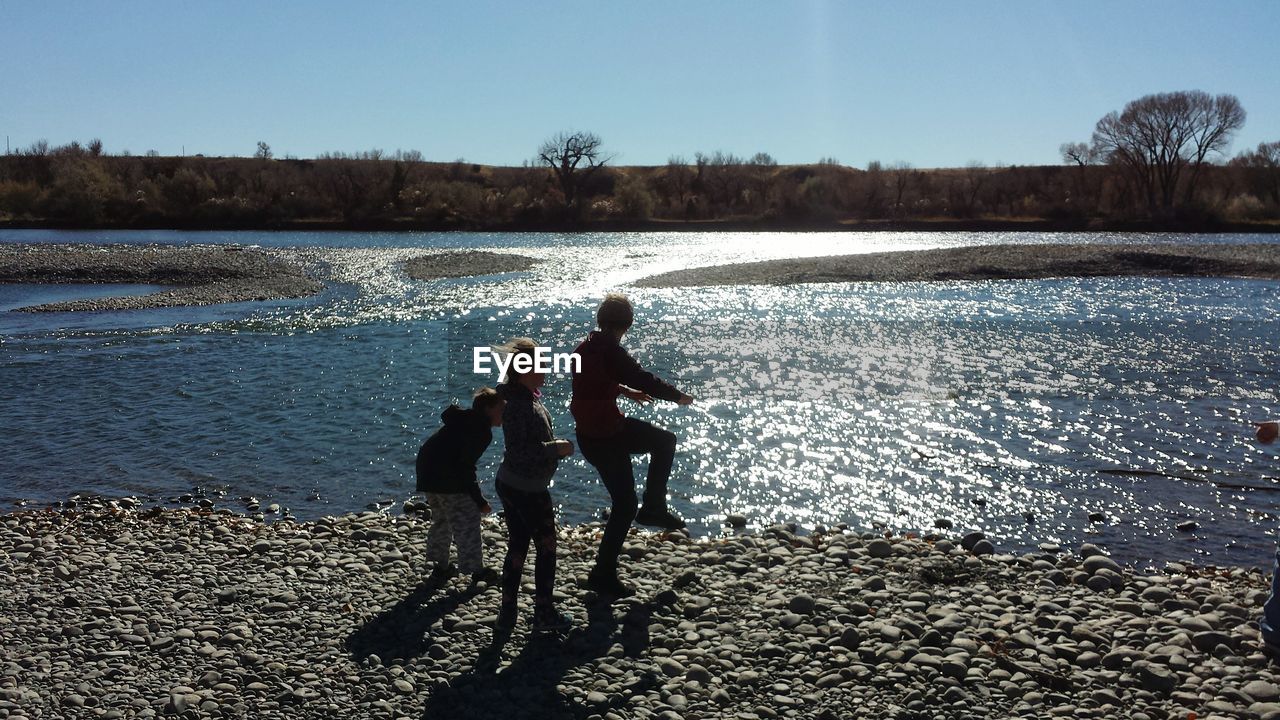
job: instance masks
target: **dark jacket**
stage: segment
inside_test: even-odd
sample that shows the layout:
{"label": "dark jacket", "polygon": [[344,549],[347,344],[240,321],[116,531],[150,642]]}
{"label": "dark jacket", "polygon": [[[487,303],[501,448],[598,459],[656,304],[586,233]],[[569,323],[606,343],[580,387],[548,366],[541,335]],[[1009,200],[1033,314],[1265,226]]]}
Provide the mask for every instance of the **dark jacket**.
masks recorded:
{"label": "dark jacket", "polygon": [[505,453],[498,471],[498,481],[516,489],[531,492],[545,491],[558,466],[559,454],[549,414],[536,395],[523,385],[513,381],[499,385],[497,391],[506,401],[503,417],[503,430]]}
{"label": "dark jacket", "polygon": [[476,464],[492,440],[490,421],[483,412],[452,405],[441,414],[443,426],[430,436],[420,448],[416,461],[417,491],[431,493],[466,493],[474,499],[479,507],[486,503],[476,479]]}
{"label": "dark jacket", "polygon": [[620,431],[625,416],[618,407],[617,402],[621,384],[644,392],[658,399],[676,401],[683,395],[678,389],[643,369],[620,344],[613,334],[593,330],[575,351],[581,359],[579,370],[573,374],[571,409],[578,435],[593,438],[608,438]]}

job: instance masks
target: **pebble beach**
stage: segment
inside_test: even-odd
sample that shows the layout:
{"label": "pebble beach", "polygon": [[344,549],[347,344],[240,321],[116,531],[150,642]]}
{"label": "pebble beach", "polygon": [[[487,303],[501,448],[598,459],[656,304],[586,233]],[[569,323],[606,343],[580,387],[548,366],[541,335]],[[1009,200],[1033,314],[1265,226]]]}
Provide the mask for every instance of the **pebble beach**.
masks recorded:
{"label": "pebble beach", "polygon": [[[634,530],[624,549],[624,575],[639,588],[636,597],[607,606],[581,587],[598,541],[599,524],[560,528],[557,601],[577,622],[565,635],[529,635],[531,577],[527,575],[520,623],[512,634],[494,632],[498,589],[461,578],[433,583],[424,571],[425,510],[410,500],[404,514],[369,512],[300,522],[260,520],[223,510],[150,508],[127,499],[81,503],[73,509],[22,510],[0,517],[0,718],[40,717],[467,718],[941,718],[1032,717],[1135,718],[1280,718],[1280,673],[1260,650],[1256,622],[1269,580],[1258,570],[1171,565],[1147,572],[1121,566],[1092,544],[1068,549],[1045,543],[1034,554],[1002,554],[999,540],[972,533],[888,537],[844,525],[799,535],[785,525],[708,537]],[[500,520],[489,517],[483,527],[487,565],[498,565],[504,542]]]}

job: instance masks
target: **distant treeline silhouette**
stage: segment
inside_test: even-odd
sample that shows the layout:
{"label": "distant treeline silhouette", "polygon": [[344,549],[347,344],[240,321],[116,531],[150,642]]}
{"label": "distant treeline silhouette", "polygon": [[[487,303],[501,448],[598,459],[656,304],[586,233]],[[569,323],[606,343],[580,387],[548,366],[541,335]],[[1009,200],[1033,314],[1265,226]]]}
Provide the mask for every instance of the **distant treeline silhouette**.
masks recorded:
{"label": "distant treeline silhouette", "polygon": [[1234,96],[1186,92],[1146,96],[1101,119],[1090,142],[1062,145],[1063,165],[918,169],[904,163],[871,163],[862,170],[827,159],[811,165],[779,165],[765,152],[747,158],[720,151],[673,158],[665,165],[613,167],[597,135],[568,131],[549,139],[523,167],[499,167],[464,162],[426,162],[418,152],[331,154],[311,159],[275,159],[268,144],[259,142],[253,157],[168,157],[105,153],[101,141],[53,147],[44,141],[0,158],[0,220],[11,225],[78,227],[271,228],[319,227],[457,229],[547,229],[571,227],[726,226],[836,227],[878,223],[927,224],[1041,221],[1066,227],[1153,223],[1194,226],[1280,221],[1280,142],[1265,143],[1230,158],[1224,153],[1245,115]]}

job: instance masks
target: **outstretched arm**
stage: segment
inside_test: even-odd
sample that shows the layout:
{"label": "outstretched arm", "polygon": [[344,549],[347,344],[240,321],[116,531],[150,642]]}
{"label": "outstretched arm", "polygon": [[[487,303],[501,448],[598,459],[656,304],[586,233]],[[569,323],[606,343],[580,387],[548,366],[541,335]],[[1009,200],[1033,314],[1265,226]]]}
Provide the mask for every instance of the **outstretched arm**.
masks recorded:
{"label": "outstretched arm", "polygon": [[636,362],[624,348],[618,346],[610,359],[613,366],[614,375],[621,384],[639,391],[653,397],[674,402],[678,402],[688,396],[670,384],[647,371]]}

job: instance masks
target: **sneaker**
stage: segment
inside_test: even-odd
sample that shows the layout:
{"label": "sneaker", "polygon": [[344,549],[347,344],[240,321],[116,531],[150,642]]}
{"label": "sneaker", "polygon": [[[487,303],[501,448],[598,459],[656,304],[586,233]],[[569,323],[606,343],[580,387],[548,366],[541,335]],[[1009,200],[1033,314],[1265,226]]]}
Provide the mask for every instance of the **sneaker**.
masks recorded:
{"label": "sneaker", "polygon": [[458,571],[456,566],[452,563],[437,564],[431,573],[431,579],[436,580],[445,580],[454,577]]}
{"label": "sneaker", "polygon": [[495,629],[501,631],[510,631],[516,627],[518,616],[518,609],[516,605],[508,605],[504,604],[500,608],[495,623]]}
{"label": "sneaker", "polygon": [[658,527],[668,530],[679,530],[686,527],[686,522],[667,509],[657,510],[651,510],[647,508],[641,508],[637,514],[635,521],[642,525]]}
{"label": "sneaker", "polygon": [[534,618],[530,629],[534,632],[553,632],[567,629],[574,623],[571,615],[557,611],[552,605],[535,608]]}
{"label": "sneaker", "polygon": [[471,574],[471,583],[474,585],[483,584],[490,585],[497,581],[498,577],[498,573],[492,568],[484,567],[479,570]]}
{"label": "sneaker", "polygon": [[588,576],[586,587],[597,594],[617,598],[626,598],[635,594],[635,589],[631,586],[620,581],[616,575],[593,572]]}

